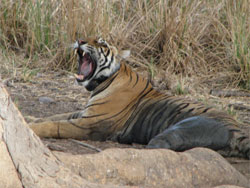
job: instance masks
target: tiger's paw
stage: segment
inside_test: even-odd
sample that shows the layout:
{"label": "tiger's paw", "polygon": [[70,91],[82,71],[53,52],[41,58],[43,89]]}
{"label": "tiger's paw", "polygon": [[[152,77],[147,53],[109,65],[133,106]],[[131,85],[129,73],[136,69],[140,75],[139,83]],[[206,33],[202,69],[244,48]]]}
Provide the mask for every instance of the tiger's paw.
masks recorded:
{"label": "tiger's paw", "polygon": [[41,118],[37,118],[33,116],[25,116],[24,119],[25,119],[27,123],[32,123],[42,121]]}
{"label": "tiger's paw", "polygon": [[58,131],[58,126],[53,122],[49,122],[33,123],[34,122],[28,124],[28,126],[32,129],[35,134],[41,138],[58,138],[60,137]]}

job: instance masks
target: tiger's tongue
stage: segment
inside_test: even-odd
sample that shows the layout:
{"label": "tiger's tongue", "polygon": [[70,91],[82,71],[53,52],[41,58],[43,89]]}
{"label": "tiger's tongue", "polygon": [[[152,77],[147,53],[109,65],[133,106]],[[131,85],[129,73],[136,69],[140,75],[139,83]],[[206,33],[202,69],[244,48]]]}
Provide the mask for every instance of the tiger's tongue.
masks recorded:
{"label": "tiger's tongue", "polygon": [[79,75],[76,75],[74,76],[80,80],[82,80],[90,75],[93,69],[93,67],[92,63],[86,60],[83,60],[83,62],[81,66],[80,73]]}
{"label": "tiger's tongue", "polygon": [[82,65],[81,68],[81,75],[82,73],[85,78],[91,74],[93,67],[92,68],[92,63],[86,60],[84,60]]}

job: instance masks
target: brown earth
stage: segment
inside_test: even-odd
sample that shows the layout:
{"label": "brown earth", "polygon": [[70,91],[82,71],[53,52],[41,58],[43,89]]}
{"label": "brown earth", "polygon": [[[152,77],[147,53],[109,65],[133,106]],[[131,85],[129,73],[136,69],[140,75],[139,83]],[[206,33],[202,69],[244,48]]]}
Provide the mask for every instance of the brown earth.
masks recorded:
{"label": "brown earth", "polygon": [[[83,109],[89,95],[89,93],[83,88],[74,84],[74,78],[72,74],[64,71],[60,71],[58,72],[54,72],[38,73],[27,80],[19,79],[21,77],[11,78],[6,74],[2,74],[2,78],[10,93],[12,99],[18,107],[24,116],[45,117],[61,113],[72,112]],[[246,126],[242,127],[250,134],[250,102],[249,97],[241,96],[236,95],[232,97],[226,98],[215,96],[209,94],[210,88],[202,91],[198,90],[190,90],[186,97],[192,98],[210,104],[214,105],[219,108],[226,110],[231,114],[236,116],[239,121],[243,122]],[[108,141],[106,142],[101,142],[87,141],[81,142],[93,146],[94,148],[87,147],[75,142],[74,140],[69,140],[43,139],[44,144],[48,146],[51,150],[67,152],[74,154],[82,154],[97,153],[96,149],[104,150],[108,148],[144,148],[144,146],[136,144],[132,145],[128,145],[120,144]],[[250,178],[250,162],[249,160],[234,158],[228,158],[227,160],[237,169],[248,178]],[[175,89],[173,86],[171,91],[163,90],[167,87],[161,87],[162,92],[170,92],[175,93]],[[238,105],[243,105],[243,108],[232,109],[232,106],[236,106]],[[159,86],[159,83],[155,84]],[[43,97],[49,97],[44,99]]]}

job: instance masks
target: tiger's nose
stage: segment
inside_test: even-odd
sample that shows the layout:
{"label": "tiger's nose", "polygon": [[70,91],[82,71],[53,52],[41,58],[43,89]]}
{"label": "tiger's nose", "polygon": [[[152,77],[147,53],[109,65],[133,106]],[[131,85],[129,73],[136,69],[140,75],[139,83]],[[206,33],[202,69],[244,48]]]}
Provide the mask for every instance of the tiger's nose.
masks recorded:
{"label": "tiger's nose", "polygon": [[78,39],[78,44],[81,45],[88,43],[87,42],[81,39]]}

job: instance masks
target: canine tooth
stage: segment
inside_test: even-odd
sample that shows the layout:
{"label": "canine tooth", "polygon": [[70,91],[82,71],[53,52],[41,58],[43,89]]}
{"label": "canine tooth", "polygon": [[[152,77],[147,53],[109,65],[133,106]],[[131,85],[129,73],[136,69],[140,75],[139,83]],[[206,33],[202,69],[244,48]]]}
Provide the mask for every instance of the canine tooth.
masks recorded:
{"label": "canine tooth", "polygon": [[84,80],[84,75],[78,75],[78,79],[80,80]]}
{"label": "canine tooth", "polygon": [[85,52],[83,50],[82,56],[86,55],[85,54]]}
{"label": "canine tooth", "polygon": [[84,75],[80,75],[74,74],[75,78],[80,79],[78,80],[83,80],[84,79]]}

